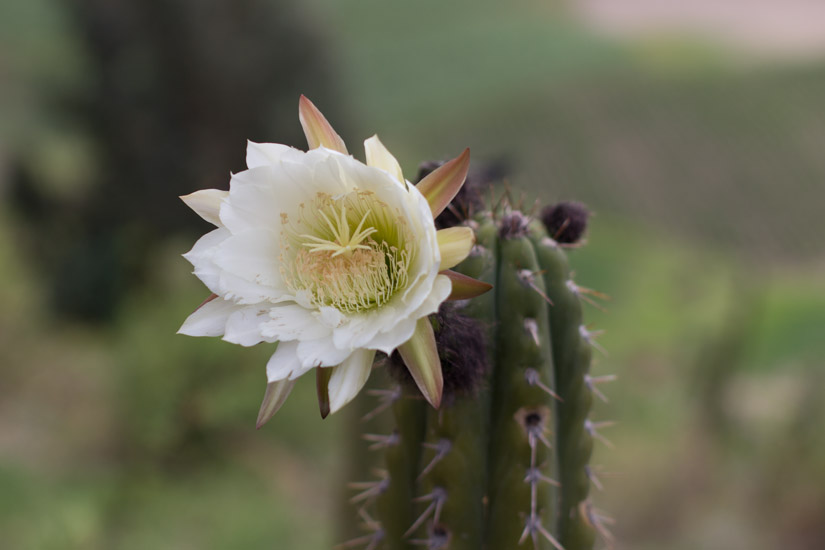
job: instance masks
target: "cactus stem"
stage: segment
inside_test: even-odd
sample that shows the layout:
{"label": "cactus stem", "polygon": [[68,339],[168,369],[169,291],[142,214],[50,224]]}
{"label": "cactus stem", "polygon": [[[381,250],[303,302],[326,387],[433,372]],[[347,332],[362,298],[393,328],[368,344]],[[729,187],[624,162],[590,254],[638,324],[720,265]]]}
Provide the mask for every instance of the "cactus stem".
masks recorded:
{"label": "cactus stem", "polygon": [[535,440],[537,439],[543,443],[548,449],[551,448],[551,445],[545,434],[543,430],[540,430],[535,428],[530,431],[531,442],[531,446],[535,446]]}
{"label": "cactus stem", "polygon": [[440,550],[448,548],[451,535],[442,525],[434,524],[429,534],[429,538],[425,539],[418,539],[410,540],[409,542],[414,545],[426,546],[427,550]]}
{"label": "cactus stem", "polygon": [[483,255],[487,250],[484,246],[479,244],[475,244],[471,249],[469,256],[470,257],[477,257]]}
{"label": "cactus stem", "polygon": [[530,500],[531,518],[536,516],[538,500],[537,498],[538,484],[538,480],[531,478],[530,473],[531,471],[536,470],[536,446],[534,438],[530,442],[531,455],[530,458],[530,467],[525,479],[530,483]]}
{"label": "cactus stem", "polygon": [[539,467],[532,466],[529,470],[528,468],[524,481],[528,483],[533,483],[544,482],[557,487],[562,486],[559,482],[544,475]]}
{"label": "cactus stem", "polygon": [[421,481],[450,451],[452,447],[452,442],[448,439],[441,438],[436,444],[428,443],[423,443],[422,446],[426,448],[435,450],[436,454],[422,471],[417,478],[417,481]]}
{"label": "cactus stem", "polygon": [[537,321],[532,318],[526,318],[524,321],[524,325],[525,331],[530,334],[537,348],[540,344]]}
{"label": "cactus stem", "polygon": [[363,508],[359,508],[358,513],[359,517],[362,519],[364,528],[373,531],[377,531],[381,530],[381,526],[380,522],[371,517],[367,511]]}
{"label": "cactus stem", "polygon": [[447,498],[447,494],[444,488],[438,487],[434,487],[431,493],[412,499],[416,502],[422,502],[431,501],[425,510],[405,533],[403,537],[407,537],[416,531],[426,520],[432,513],[433,521],[436,525],[440,518],[443,505]]}
{"label": "cactus stem", "polygon": [[363,521],[363,527],[373,532],[369,534],[349,540],[334,547],[336,549],[352,548],[366,545],[365,550],[375,550],[386,535],[380,523],[374,519],[362,508],[357,512]]}
{"label": "cactus stem", "polygon": [[506,211],[510,205],[512,205],[511,189],[506,179],[503,183],[504,187],[504,192],[502,192],[496,201],[495,191],[492,185],[490,187],[490,201],[491,207],[490,211],[494,220],[497,220],[496,216],[497,216],[499,208]]}
{"label": "cactus stem", "polygon": [[386,491],[390,483],[390,478],[386,476],[381,479],[375,481],[350,483],[348,487],[362,491],[350,498],[350,502],[354,504],[361,502],[369,503],[382,493]]}
{"label": "cactus stem", "polygon": [[603,491],[604,489],[602,484],[598,477],[591,467],[590,465],[585,465],[584,470],[585,468],[585,473],[588,478],[591,482],[599,491]]}
{"label": "cactus stem", "polygon": [[615,381],[618,377],[615,375],[606,375],[595,377],[585,374],[584,379],[585,383],[592,393],[601,399],[605,403],[609,402],[608,398],[597,388],[598,384]]}
{"label": "cactus stem", "polygon": [[608,294],[597,291],[596,290],[578,285],[571,279],[566,282],[566,285],[574,294],[579,295],[583,294],[590,295],[603,300],[609,301],[612,299]]}
{"label": "cactus stem", "polygon": [[549,248],[555,248],[559,247],[559,243],[554,239],[550,237],[546,236],[545,236],[541,238],[540,243],[541,246]]}
{"label": "cactus stem", "polygon": [[594,300],[590,296],[608,301],[612,298],[608,295],[586,287],[579,286],[570,278],[565,284],[570,291],[580,299],[601,311],[606,312],[606,308]]}
{"label": "cactus stem", "polygon": [[365,422],[366,422],[390,407],[394,403],[400,399],[402,395],[401,386],[398,385],[391,389],[384,390],[375,389],[366,391],[368,395],[379,397],[379,405],[360,419]]}
{"label": "cactus stem", "polygon": [[518,277],[521,282],[527,286],[528,286],[543,298],[549,305],[553,305],[552,300],[547,296],[545,292],[536,285],[535,280],[536,275],[541,275],[541,272],[533,272],[527,269],[523,269],[518,271]]}
{"label": "cactus stem", "polygon": [[363,550],[376,550],[381,542],[383,541],[385,535],[382,529],[378,529],[373,533],[356,538],[340,544],[335,547],[337,549],[343,549],[354,548],[366,545]]}
{"label": "cactus stem", "polygon": [[380,450],[400,444],[400,436],[397,430],[388,435],[376,434],[363,434],[362,439],[373,443],[367,448],[370,450]]}
{"label": "cactus stem", "polygon": [[541,380],[540,375],[538,371],[532,368],[525,369],[525,378],[530,386],[536,386],[541,389],[560,402],[565,401],[550,388],[545,384]]}
{"label": "cactus stem", "polygon": [[615,525],[615,519],[605,515],[600,511],[593,507],[589,499],[581,502],[579,506],[579,511],[582,517],[586,519],[599,534],[605,543],[606,547],[611,550],[615,547],[615,538],[606,525]]}
{"label": "cactus stem", "polygon": [[597,430],[614,425],[616,423],[612,421],[592,422],[591,420],[587,419],[584,424],[585,429],[591,437],[600,441],[610,449],[614,449],[614,444],[601,434]]}
{"label": "cactus stem", "polygon": [[534,408],[527,408],[523,407],[516,412],[515,417],[518,422],[522,425],[528,438],[528,442],[532,448],[537,440],[542,441],[548,448],[552,448],[546,436],[546,423],[550,416],[550,412],[548,408],[542,406]]}
{"label": "cactus stem", "polygon": [[582,338],[590,345],[601,353],[606,357],[608,357],[608,352],[594,339],[597,337],[605,333],[603,330],[599,331],[589,331],[585,325],[580,325],[579,332]]}
{"label": "cactus stem", "polygon": [[529,535],[533,541],[533,548],[539,548],[538,539],[540,534],[558,550],[565,550],[563,546],[554,538],[542,524],[540,518],[536,515],[532,514],[526,521],[524,530],[519,541],[519,545],[523,544]]}

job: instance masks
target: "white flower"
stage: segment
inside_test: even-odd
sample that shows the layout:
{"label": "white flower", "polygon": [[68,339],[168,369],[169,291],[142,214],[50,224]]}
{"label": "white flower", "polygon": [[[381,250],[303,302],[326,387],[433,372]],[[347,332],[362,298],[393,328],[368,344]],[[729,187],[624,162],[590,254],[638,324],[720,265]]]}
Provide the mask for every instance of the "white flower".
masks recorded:
{"label": "white flower", "polygon": [[279,144],[247,144],[247,170],[231,176],[230,191],[207,189],[182,197],[186,204],[218,228],[203,236],[185,256],[213,296],[187,318],[179,332],[194,336],[221,336],[229,342],[250,346],[263,342],[279,343],[267,365],[268,386],[258,425],[269,419],[284,401],[298,376],[318,367],[319,397],[323,417],[348,403],[366,383],[377,350],[388,354],[398,349],[424,396],[436,407],[441,400],[441,370],[429,316],[452,294],[453,279],[462,297],[485,290],[483,284],[458,277],[448,270],[466,257],[474,241],[471,229],[462,227],[436,231],[433,219],[449,202],[464,182],[469,162],[469,150],[438,169],[415,187],[404,179],[399,164],[375,136],[365,142],[367,165],[349,156],[344,143],[313,104],[302,95],[298,113],[310,146],[308,153]]}

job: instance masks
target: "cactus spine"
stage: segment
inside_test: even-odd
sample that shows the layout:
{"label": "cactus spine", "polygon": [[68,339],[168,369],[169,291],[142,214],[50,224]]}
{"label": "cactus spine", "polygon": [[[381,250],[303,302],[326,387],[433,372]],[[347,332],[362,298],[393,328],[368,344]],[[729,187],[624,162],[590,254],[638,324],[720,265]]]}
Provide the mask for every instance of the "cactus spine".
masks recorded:
{"label": "cactus spine", "polygon": [[[422,547],[434,550],[511,550],[518,547],[530,550],[590,550],[598,530],[611,542],[587,499],[591,480],[588,465],[596,427],[588,418],[592,402],[594,379],[589,376],[591,353],[590,335],[582,326],[581,289],[572,283],[564,249],[540,225],[519,212],[512,210],[497,218],[487,211],[468,223],[476,229],[477,244],[470,257],[455,270],[493,284],[493,291],[453,308],[454,314],[440,312],[435,322],[445,376],[445,397],[440,410],[431,409],[410,389],[403,390],[392,407],[398,428],[384,453],[387,476],[375,501],[375,536],[363,539],[370,550]],[[473,319],[481,335],[481,344],[448,342],[451,323],[461,324],[457,316]]]}

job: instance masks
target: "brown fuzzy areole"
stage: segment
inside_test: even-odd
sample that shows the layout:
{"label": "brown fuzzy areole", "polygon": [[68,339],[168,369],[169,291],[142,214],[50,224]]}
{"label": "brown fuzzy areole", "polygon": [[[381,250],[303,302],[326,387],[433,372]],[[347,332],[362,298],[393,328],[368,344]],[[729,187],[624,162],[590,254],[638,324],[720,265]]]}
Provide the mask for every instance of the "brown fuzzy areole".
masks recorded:
{"label": "brown fuzzy areole", "polygon": [[[443,392],[445,402],[449,402],[455,395],[475,393],[482,385],[489,366],[486,350],[484,329],[478,321],[461,314],[452,303],[443,303],[438,312],[430,317],[434,325],[437,348],[441,362],[444,383]],[[400,383],[415,386],[413,379],[397,351],[391,355],[387,364],[390,374]]]}
{"label": "brown fuzzy areole", "polygon": [[529,229],[530,218],[518,210],[506,213],[499,222],[499,236],[503,239],[514,239],[526,236]]}
{"label": "brown fuzzy areole", "polygon": [[540,217],[548,233],[556,242],[570,244],[578,242],[586,231],[588,219],[590,213],[584,204],[577,202],[563,201],[554,205],[550,205],[541,210]]}

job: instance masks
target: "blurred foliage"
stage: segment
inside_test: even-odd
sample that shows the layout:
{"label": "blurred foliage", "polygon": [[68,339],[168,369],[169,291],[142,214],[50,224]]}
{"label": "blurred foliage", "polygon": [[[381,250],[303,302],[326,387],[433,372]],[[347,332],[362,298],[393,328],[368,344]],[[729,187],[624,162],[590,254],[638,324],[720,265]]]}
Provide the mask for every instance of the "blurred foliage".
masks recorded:
{"label": "blurred foliage", "polygon": [[[242,163],[246,139],[299,144],[303,137],[294,121],[295,98],[307,87],[323,99],[332,95],[319,32],[290,3],[249,0],[243,2],[193,1],[84,0],[65,2],[52,7],[65,13],[67,30],[85,69],[78,85],[50,88],[43,93],[44,109],[51,120],[45,142],[34,148],[12,152],[11,195],[43,271],[51,276],[52,307],[69,317],[110,321],[125,290],[141,280],[152,249],[160,240],[182,231],[190,235],[206,226],[185,214],[185,206],[168,198],[200,188],[226,188],[228,172]],[[55,191],[75,187],[69,196]]]}
{"label": "blurred foliage", "polygon": [[[821,207],[825,202],[823,62],[788,67],[743,61],[703,44],[611,43],[593,35],[547,2],[389,2],[350,0],[206,2],[11,0],[0,5],[0,255],[0,546],[7,548],[330,548],[343,469],[358,477],[358,464],[345,464],[345,448],[357,440],[344,414],[319,421],[312,380],[302,380],[279,415],[259,433],[253,429],[269,347],[244,349],[216,340],[175,336],[178,325],[207,293],[179,256],[206,227],[174,197],[200,187],[227,187],[229,171],[242,169],[245,138],[303,145],[296,114],[297,95],[306,92],[327,114],[359,157],[358,141],[378,130],[411,177],[419,160],[445,158],[470,144],[475,161],[508,161],[511,184],[532,198],[584,200],[596,211],[587,246],[572,253],[578,283],[611,294],[607,314],[591,307],[587,319],[607,331],[600,341],[610,354],[595,365],[595,374],[620,374],[595,417],[621,420],[609,435],[617,449],[596,455],[605,488],[597,503],[618,517],[620,540],[633,549],[818,549],[825,546],[825,454],[822,358],[825,354],[825,272]],[[55,310],[107,322],[81,326],[53,314]],[[351,408],[371,409],[369,398]]]}

